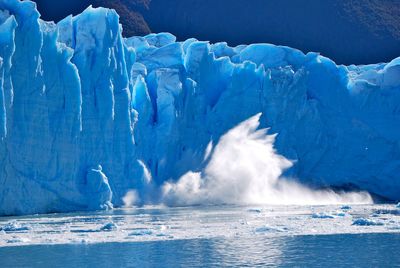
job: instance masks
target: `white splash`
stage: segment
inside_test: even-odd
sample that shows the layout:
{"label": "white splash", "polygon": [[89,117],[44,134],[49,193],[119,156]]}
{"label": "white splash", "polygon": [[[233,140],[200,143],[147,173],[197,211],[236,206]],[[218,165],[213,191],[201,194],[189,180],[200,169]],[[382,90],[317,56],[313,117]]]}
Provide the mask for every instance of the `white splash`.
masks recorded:
{"label": "white splash", "polygon": [[132,207],[138,204],[140,199],[138,194],[136,190],[129,190],[122,199],[123,203],[124,203],[124,207]]}
{"label": "white splash", "polygon": [[355,192],[339,194],[331,190],[313,190],[293,181],[281,177],[283,171],[292,166],[291,162],[282,156],[277,154],[273,146],[275,139],[275,135],[267,135],[267,129],[257,130],[261,114],[257,114],[229,131],[222,137],[214,149],[207,148],[206,157],[210,157],[209,162],[203,172],[188,172],[176,182],[168,182],[163,185],[163,199],[166,204],[175,205],[216,204],[281,204],[314,205],[354,203],[361,204],[372,204],[372,197],[366,192]]}

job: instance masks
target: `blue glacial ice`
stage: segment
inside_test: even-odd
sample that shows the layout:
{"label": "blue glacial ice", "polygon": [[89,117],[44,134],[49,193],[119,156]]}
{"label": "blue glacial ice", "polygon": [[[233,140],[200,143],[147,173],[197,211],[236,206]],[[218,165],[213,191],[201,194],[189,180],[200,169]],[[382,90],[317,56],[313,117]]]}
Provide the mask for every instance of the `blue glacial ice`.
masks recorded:
{"label": "blue glacial ice", "polygon": [[365,226],[376,226],[383,225],[383,223],[381,222],[377,222],[373,220],[365,218],[359,218],[355,220],[354,221],[352,225]]}
{"label": "blue glacial ice", "polygon": [[[277,176],[284,175],[310,187],[319,188],[360,189],[394,200],[400,200],[400,57],[389,63],[360,66],[340,66],[317,53],[303,53],[296,49],[268,44],[258,44],[230,47],[225,43],[212,44],[194,39],[179,42],[169,33],[152,34],[144,37],[122,38],[118,15],[113,10],[89,7],[81,15],[68,17],[56,24],[42,21],[33,1],[0,0],[0,215],[6,215],[104,209],[123,205],[128,193],[142,202],[158,202],[163,194],[161,188],[168,181],[170,186],[179,187],[178,179],[207,169],[218,143],[223,135],[240,123],[259,114],[260,128],[267,128],[273,142],[272,152],[283,157],[278,163],[282,170],[270,171]],[[240,164],[234,157],[225,164],[233,166]]]}

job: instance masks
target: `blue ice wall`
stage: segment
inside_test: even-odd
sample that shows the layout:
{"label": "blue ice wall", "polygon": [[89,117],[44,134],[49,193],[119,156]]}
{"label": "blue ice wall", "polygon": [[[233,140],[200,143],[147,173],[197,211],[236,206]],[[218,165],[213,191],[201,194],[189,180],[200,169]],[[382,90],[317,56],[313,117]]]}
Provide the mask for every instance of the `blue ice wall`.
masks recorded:
{"label": "blue ice wall", "polygon": [[191,39],[178,43],[173,35],[166,33],[123,39],[117,15],[114,10],[89,8],[76,17],[69,16],[57,24],[42,21],[33,2],[14,0],[0,0],[0,215],[104,209],[122,205],[122,198],[129,190],[137,190],[143,201],[157,199],[157,187],[167,180],[175,180],[188,171],[201,169],[205,150],[210,141],[217,142],[221,135],[245,119],[262,112],[262,126],[271,128],[270,133],[278,133],[275,145],[279,153],[296,162],[288,174],[313,187],[355,187],[392,199],[400,199],[400,57],[389,63],[364,66],[339,66],[329,59],[314,53],[304,54],[296,49],[265,44],[229,47],[224,43],[212,44]]}

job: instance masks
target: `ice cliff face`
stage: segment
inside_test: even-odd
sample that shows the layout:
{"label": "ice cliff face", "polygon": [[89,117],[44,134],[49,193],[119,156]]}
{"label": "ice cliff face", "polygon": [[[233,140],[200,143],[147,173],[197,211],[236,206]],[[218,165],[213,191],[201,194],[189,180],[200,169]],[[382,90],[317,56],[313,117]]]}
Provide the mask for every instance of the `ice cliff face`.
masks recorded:
{"label": "ice cliff face", "polygon": [[202,168],[205,151],[210,141],[217,142],[222,135],[237,124],[258,113],[262,112],[261,127],[270,127],[270,133],[278,133],[275,146],[279,153],[294,161],[295,165],[287,173],[303,182],[318,187],[356,187],[392,199],[400,199],[400,57],[389,63],[364,66],[338,66],[332,61],[315,53],[304,54],[298,50],[266,44],[230,47],[223,43],[211,44],[191,39],[184,42],[176,42],[175,37],[166,33],[123,39],[117,15],[113,10],[89,8],[77,17],[68,17],[57,24],[42,21],[33,2],[15,0],[0,0],[0,215],[111,208],[122,205],[122,198],[131,190],[137,190],[142,200],[157,197],[157,187],[167,180],[179,178],[189,170],[198,170]]}

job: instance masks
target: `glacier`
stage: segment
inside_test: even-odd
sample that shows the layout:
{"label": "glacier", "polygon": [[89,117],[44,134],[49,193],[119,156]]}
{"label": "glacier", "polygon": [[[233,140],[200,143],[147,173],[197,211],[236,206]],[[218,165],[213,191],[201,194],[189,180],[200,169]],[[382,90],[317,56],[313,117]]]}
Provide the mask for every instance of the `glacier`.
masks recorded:
{"label": "glacier", "polygon": [[0,215],[11,215],[105,209],[122,206],[128,194],[143,203],[160,201],[161,186],[170,181],[176,181],[190,171],[200,171],[205,167],[204,158],[210,143],[216,144],[225,133],[240,123],[261,112],[260,127],[269,128],[269,133],[276,134],[274,147],[278,153],[293,162],[293,166],[285,171],[285,175],[314,188],[360,189],[391,200],[400,200],[400,57],[388,63],[357,66],[344,66],[313,52],[307,54],[292,48],[267,44],[254,44],[231,47],[226,43],[212,44],[194,39],[179,42],[169,33],[152,34],[142,37],[123,38],[118,14],[113,10],[89,7],[80,15],[68,17],[57,23],[42,21],[33,1],[0,0]]}

